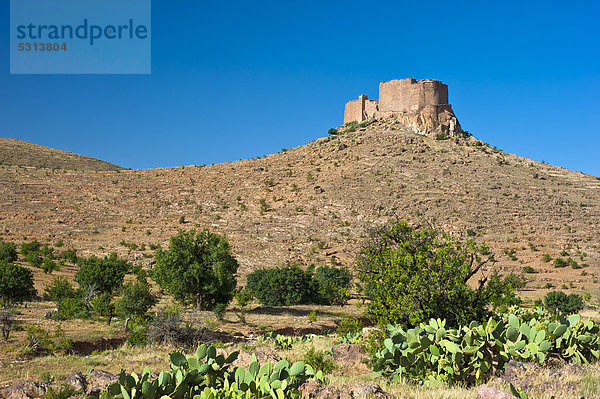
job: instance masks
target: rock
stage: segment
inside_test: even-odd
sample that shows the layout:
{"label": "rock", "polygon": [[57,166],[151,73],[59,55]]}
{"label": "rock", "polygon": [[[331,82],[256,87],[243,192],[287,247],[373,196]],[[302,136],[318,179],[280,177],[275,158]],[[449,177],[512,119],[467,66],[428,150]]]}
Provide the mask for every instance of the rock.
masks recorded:
{"label": "rock", "polygon": [[[258,347],[252,352],[244,350],[240,350],[238,357],[232,364],[233,367],[242,367],[247,369],[251,362],[251,359],[253,352],[260,364],[263,364],[270,361],[274,364],[278,362],[281,358],[276,348],[268,347]],[[222,354],[227,354],[223,350]]]}
{"label": "rock", "polygon": [[87,376],[87,392],[86,392],[88,396],[97,396],[109,385],[117,381],[119,376],[105,371],[99,370],[92,370]]}
{"label": "rock", "polygon": [[66,377],[65,382],[69,387],[76,391],[85,391],[85,390],[87,386],[87,382],[85,376],[81,373],[79,372],[75,372]]}
{"label": "rock", "polygon": [[483,387],[478,390],[477,394],[476,399],[514,399],[513,395],[506,393],[495,388],[487,387]]}
{"label": "rock", "polygon": [[364,386],[353,391],[353,398],[363,399],[370,398],[391,398],[391,395],[383,391],[379,385],[375,384],[369,384],[371,385]]}
{"label": "rock", "polygon": [[6,399],[18,399],[41,398],[46,392],[46,387],[42,384],[37,382],[29,381],[19,381],[12,386],[4,389],[0,391],[0,396]]}
{"label": "rock", "polygon": [[393,396],[383,391],[379,385],[375,384],[364,385],[358,384],[348,384],[340,386],[324,386],[314,379],[308,381],[303,385],[301,387],[303,399],[373,399],[389,399]]}
{"label": "rock", "polygon": [[332,353],[334,361],[338,364],[343,365],[360,365],[362,360],[366,358],[366,354],[361,344],[355,344],[341,343],[343,344],[335,345],[332,349]]}

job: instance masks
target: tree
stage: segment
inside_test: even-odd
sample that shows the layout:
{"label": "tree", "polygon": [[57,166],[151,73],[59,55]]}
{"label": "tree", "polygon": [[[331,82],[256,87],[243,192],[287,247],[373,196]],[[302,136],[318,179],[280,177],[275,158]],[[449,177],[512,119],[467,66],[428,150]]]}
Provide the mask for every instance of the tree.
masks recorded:
{"label": "tree", "polygon": [[[483,317],[492,301],[496,304],[503,304],[503,298],[510,300],[513,291],[504,287],[492,273],[494,284],[487,284],[490,277],[489,272],[485,273],[483,267],[495,263],[494,257],[485,245],[478,245],[472,240],[462,243],[429,227],[410,226],[405,222],[394,220],[384,226],[373,231],[370,239],[362,249],[356,263],[356,268],[363,292],[370,301],[367,307],[367,315],[382,324],[391,323],[413,325],[430,318],[442,318],[454,325]],[[468,283],[480,271],[482,276],[472,289]]]}
{"label": "tree", "polygon": [[98,293],[102,293],[107,292],[111,293],[123,284],[125,274],[130,270],[130,265],[124,260],[119,259],[114,252],[108,257],[100,258],[93,256],[86,259],[79,258],[80,262],[80,269],[75,275],[75,281],[82,287],[95,287]]}
{"label": "tree", "polygon": [[75,290],[71,283],[64,277],[59,277],[55,278],[51,284],[45,287],[45,297],[46,297],[57,304],[58,313],[61,314],[61,304],[64,298],[72,298],[75,294]]}
{"label": "tree", "polygon": [[14,262],[16,261],[18,257],[16,247],[14,243],[12,242],[6,242],[0,241],[0,260],[3,260],[7,262]]}
{"label": "tree", "polygon": [[567,294],[561,291],[552,291],[548,292],[544,298],[544,305],[546,309],[555,314],[560,313],[566,315],[578,312],[583,306],[583,299],[580,295],[576,294]]}
{"label": "tree", "polygon": [[349,292],[351,285],[351,281],[352,277],[347,268],[340,268],[325,266],[321,266],[316,269],[313,278],[318,286],[318,296],[317,300],[320,304],[329,305],[343,305],[347,303],[349,296]]}
{"label": "tree", "polygon": [[257,299],[261,304],[269,306],[287,306],[314,302],[317,290],[317,286],[312,279],[312,270],[303,270],[298,266],[293,264],[289,264],[279,268],[259,269],[249,274],[247,278],[247,288]]}
{"label": "tree", "polygon": [[8,307],[13,304],[17,303],[21,303],[27,300],[32,299],[37,295],[34,284],[32,271],[28,268],[20,266],[1,260],[0,261],[0,299],[2,300],[4,307]]}
{"label": "tree", "polygon": [[233,297],[236,285],[235,274],[238,268],[238,262],[232,255],[226,237],[204,230],[197,233],[194,229],[187,232],[180,229],[178,235],[171,237],[169,247],[166,251],[158,249],[155,256],[156,262],[151,274],[153,278],[163,290],[167,291],[176,299],[184,303],[195,303],[198,309],[213,310],[217,303],[229,303]]}
{"label": "tree", "polygon": [[155,305],[157,301],[150,291],[150,288],[147,283],[140,282],[132,283],[126,284],[123,290],[122,298],[117,302],[116,307],[120,314],[126,317],[130,317],[137,316],[141,317],[145,315],[150,308]]}

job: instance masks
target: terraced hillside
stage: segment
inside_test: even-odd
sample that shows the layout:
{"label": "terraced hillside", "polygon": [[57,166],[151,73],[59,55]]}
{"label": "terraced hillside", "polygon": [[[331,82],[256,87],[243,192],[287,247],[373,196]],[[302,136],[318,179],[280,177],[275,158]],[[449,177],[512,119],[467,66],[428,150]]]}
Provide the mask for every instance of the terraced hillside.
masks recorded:
{"label": "terraced hillside", "polygon": [[4,139],[0,138],[0,164],[22,166],[28,166],[54,169],[52,168],[72,170],[101,171],[112,171],[125,169],[121,167],[101,160],[90,157],[61,150],[54,149],[31,143],[15,139]]}
{"label": "terraced hillside", "polygon": [[[180,228],[207,228],[228,235],[234,251],[242,266],[241,277],[259,267],[277,266],[289,261],[320,264],[341,263],[350,266],[370,228],[395,216],[413,221],[426,219],[450,233],[487,242],[497,255],[502,272],[521,271],[527,265],[538,273],[529,274],[529,290],[524,296],[537,296],[546,292],[548,283],[560,288],[564,283],[571,291],[598,294],[600,265],[600,180],[595,177],[536,162],[497,150],[473,138],[442,140],[417,135],[391,120],[381,120],[353,132],[322,138],[300,147],[266,157],[207,166],[192,166],[144,170],[91,171],[54,170],[38,167],[0,166],[0,231],[6,240],[40,239],[59,240],[85,254],[105,254],[116,250],[120,255],[150,265],[151,244],[163,244]],[[555,268],[552,261],[558,257],[575,261],[569,267]],[[544,253],[553,258],[548,263],[542,260]]]}

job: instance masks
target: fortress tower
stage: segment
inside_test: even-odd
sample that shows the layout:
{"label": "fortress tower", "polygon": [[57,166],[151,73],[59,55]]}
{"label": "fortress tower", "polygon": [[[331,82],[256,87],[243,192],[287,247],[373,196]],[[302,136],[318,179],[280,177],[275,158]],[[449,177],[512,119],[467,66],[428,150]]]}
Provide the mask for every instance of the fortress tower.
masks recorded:
{"label": "fortress tower", "polygon": [[375,118],[395,118],[407,126],[420,133],[442,133],[453,135],[462,132],[460,125],[448,101],[448,86],[439,81],[433,80],[418,80],[410,79],[398,79],[379,83],[379,100],[369,100],[366,95],[360,95],[358,99],[345,103],[344,123],[355,121],[360,122]]}

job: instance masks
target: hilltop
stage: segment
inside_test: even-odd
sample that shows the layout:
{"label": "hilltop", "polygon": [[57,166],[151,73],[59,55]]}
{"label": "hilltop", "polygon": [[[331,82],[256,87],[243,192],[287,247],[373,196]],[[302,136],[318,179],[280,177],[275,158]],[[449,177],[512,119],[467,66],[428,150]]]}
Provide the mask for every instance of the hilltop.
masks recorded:
{"label": "hilltop", "polygon": [[16,139],[8,139],[0,138],[0,164],[42,168],[55,169],[77,170],[98,171],[112,171],[124,169],[122,167],[100,160],[91,157],[55,149]]}
{"label": "hilltop", "polygon": [[[265,157],[207,166],[191,166],[142,170],[85,171],[37,169],[0,165],[1,238],[22,242],[24,237],[64,242],[65,246],[78,249],[81,254],[106,254],[112,251],[148,266],[152,260],[150,247],[159,244],[164,246],[177,229],[206,228],[227,235],[241,266],[241,278],[257,268],[278,266],[288,262],[351,265],[369,229],[395,217],[415,222],[427,220],[451,234],[486,242],[496,253],[502,273],[521,272],[526,265],[538,272],[527,275],[530,281],[525,297],[544,295],[548,282],[559,289],[564,283],[571,291],[598,293],[600,262],[600,180],[592,176],[540,163],[498,150],[472,137],[441,140],[415,133],[391,118],[383,118],[363,127],[339,128],[343,134],[321,138],[302,146]],[[574,260],[580,268],[554,268],[552,262],[543,262],[543,254]]]}

